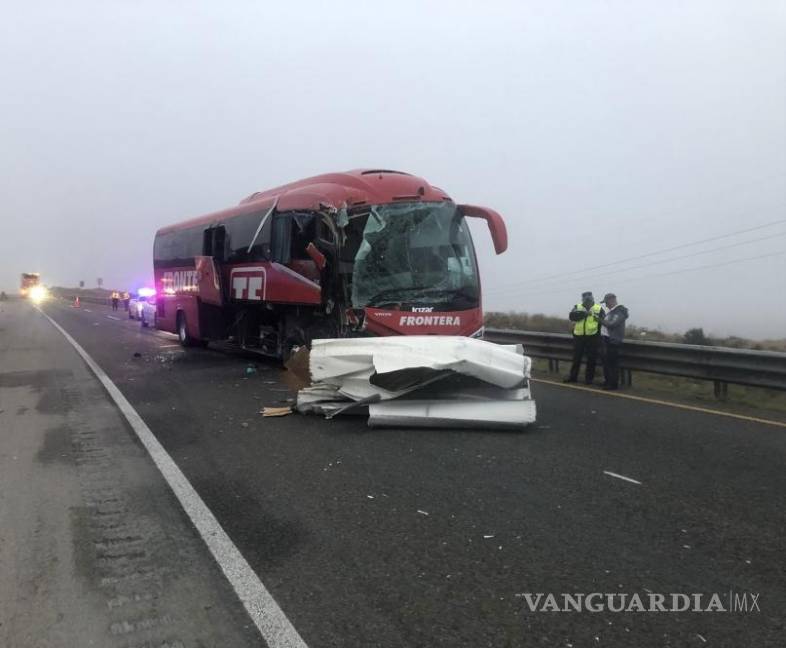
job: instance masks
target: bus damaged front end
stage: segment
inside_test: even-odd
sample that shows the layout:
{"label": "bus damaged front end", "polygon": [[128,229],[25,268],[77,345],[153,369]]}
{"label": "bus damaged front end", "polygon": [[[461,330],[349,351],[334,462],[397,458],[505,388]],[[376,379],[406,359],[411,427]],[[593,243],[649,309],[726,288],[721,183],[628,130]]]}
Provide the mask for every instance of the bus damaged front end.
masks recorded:
{"label": "bus damaged front end", "polygon": [[370,206],[338,218],[343,240],[341,253],[350,335],[444,335],[481,337],[483,329],[480,280],[476,255],[466,216],[478,216],[488,220],[497,253],[501,253],[507,245],[504,223],[497,213],[483,208],[457,205],[448,199],[438,202],[402,202]]}

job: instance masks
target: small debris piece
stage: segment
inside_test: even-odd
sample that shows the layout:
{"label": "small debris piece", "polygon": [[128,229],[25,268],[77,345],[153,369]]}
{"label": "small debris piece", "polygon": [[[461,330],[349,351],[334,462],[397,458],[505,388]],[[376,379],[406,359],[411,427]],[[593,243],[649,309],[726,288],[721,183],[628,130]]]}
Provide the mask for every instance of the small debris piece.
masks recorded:
{"label": "small debris piece", "polygon": [[495,537],[494,535],[483,535],[483,538],[486,539],[491,539]]}
{"label": "small debris piece", "polygon": [[249,427],[249,426],[248,422],[243,422],[242,421],[241,426],[245,428]]}
{"label": "small debris piece", "polygon": [[138,358],[142,357],[142,354],[139,352],[134,352],[133,355],[133,357]]}
{"label": "small debris piece", "polygon": [[429,513],[423,510],[417,510],[417,513],[425,516],[429,516]]}
{"label": "small debris piece", "polygon": [[[285,368],[288,370],[283,374],[282,379],[286,386],[293,391],[296,392],[310,385],[312,381],[309,367],[310,357],[309,350],[305,345],[293,353],[285,363]],[[270,384],[276,384],[272,380]]]}
{"label": "small debris piece", "polygon": [[245,373],[246,375],[250,375],[254,374],[258,371],[257,370],[256,366],[252,365],[248,365],[245,369]]}
{"label": "small debris piece", "polygon": [[264,407],[260,413],[265,417],[276,417],[285,416],[291,414],[293,410],[291,406],[287,406],[285,407]]}

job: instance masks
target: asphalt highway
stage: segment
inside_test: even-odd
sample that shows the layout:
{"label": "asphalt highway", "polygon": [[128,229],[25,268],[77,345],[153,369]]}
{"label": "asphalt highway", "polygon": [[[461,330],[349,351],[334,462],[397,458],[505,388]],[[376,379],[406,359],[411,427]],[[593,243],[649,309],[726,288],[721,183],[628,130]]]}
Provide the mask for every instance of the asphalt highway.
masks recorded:
{"label": "asphalt highway", "polygon": [[[363,418],[261,417],[262,406],[286,404],[292,397],[279,364],[219,349],[181,349],[173,335],[146,329],[105,307],[85,304],[79,310],[54,300],[43,307],[100,365],[153,432],[267,588],[308,646],[446,646],[781,646],[786,642],[786,428],[537,383],[538,422],[522,433],[475,430],[370,430]],[[729,596],[729,592],[758,594],[756,610],[746,612],[549,612],[529,610],[524,594],[677,593]],[[1,339],[24,339],[24,330],[36,328],[38,346],[63,337],[27,303],[5,304]],[[218,584],[221,624],[239,624],[234,641],[253,643],[243,622],[243,610],[225,584]],[[212,583],[221,579],[193,528],[177,528],[172,541],[184,543]],[[173,498],[164,499],[174,524],[185,524]],[[106,396],[86,379],[75,389],[92,389],[95,404]],[[7,344],[0,351],[0,379],[7,374],[4,363]],[[116,426],[112,434],[131,437],[130,429]],[[192,603],[204,584],[183,595]]]}

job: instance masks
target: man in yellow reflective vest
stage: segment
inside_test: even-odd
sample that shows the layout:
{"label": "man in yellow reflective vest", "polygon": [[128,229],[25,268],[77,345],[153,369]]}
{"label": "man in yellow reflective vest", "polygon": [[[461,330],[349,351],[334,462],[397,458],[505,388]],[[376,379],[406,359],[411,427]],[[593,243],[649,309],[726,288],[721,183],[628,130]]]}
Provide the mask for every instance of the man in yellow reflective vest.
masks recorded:
{"label": "man in yellow reflective vest", "polygon": [[573,355],[570,373],[565,382],[574,383],[578,381],[578,375],[582,359],[586,354],[585,384],[593,384],[600,341],[600,323],[603,317],[603,312],[600,305],[595,303],[591,292],[583,292],[581,303],[576,304],[569,314],[569,318],[573,325]]}

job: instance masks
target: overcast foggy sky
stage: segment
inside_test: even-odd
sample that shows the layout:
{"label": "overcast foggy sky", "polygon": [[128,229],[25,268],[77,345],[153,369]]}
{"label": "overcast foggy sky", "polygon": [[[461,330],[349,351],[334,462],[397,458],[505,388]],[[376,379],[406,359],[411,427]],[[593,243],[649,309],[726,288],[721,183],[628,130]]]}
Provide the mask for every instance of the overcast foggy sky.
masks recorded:
{"label": "overcast foggy sky", "polygon": [[[695,325],[717,334],[780,337],[786,336],[785,255],[690,273],[679,270],[786,250],[786,223],[702,246],[599,269],[592,278],[538,280],[786,218],[786,5],[782,2],[390,2],[273,3],[215,2],[2,2],[0,34],[0,287],[16,291],[20,271],[40,271],[47,285],[94,285],[99,275],[110,288],[137,285],[152,277],[151,252],[154,230],[165,224],[233,205],[252,192],[318,173],[364,167],[394,168],[421,175],[460,202],[489,205],[504,215],[510,232],[509,252],[496,258],[483,223],[473,223],[487,308],[565,315],[582,290],[614,291],[631,310],[633,324],[680,331]],[[632,270],[630,266],[765,237],[769,239],[690,258]]]}

